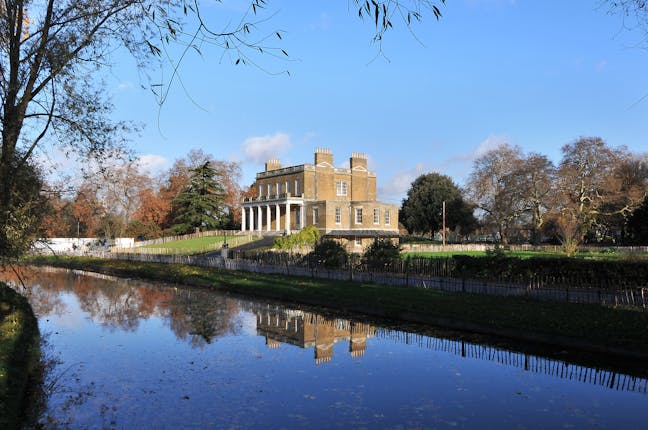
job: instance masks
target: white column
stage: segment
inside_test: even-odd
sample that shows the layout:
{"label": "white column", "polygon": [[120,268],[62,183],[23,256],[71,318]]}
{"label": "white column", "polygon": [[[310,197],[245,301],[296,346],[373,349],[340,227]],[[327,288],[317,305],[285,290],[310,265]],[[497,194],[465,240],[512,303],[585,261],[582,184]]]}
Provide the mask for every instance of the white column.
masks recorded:
{"label": "white column", "polygon": [[300,224],[299,228],[302,229],[304,228],[305,222],[304,215],[305,215],[304,211],[304,207],[303,204],[301,204],[299,205],[300,215]]}
{"label": "white column", "polygon": [[277,232],[280,231],[280,206],[277,202],[275,205],[276,215],[276,230]]}
{"label": "white column", "polygon": [[268,232],[271,231],[271,208],[269,204],[267,205],[266,206],[267,224],[267,230]]}
{"label": "white column", "polygon": [[257,210],[258,211],[257,214],[258,217],[257,222],[257,229],[259,232],[262,231],[262,214],[263,216],[262,207],[258,205]]}
{"label": "white column", "polygon": [[249,217],[250,221],[250,231],[254,232],[254,220],[255,222],[254,215],[254,207],[251,206],[249,209],[250,211]]}
{"label": "white column", "polygon": [[246,231],[246,209],[245,207],[241,207],[241,231],[244,232]]}
{"label": "white column", "polygon": [[285,225],[286,234],[290,234],[290,203],[287,202],[286,204],[286,208]]}

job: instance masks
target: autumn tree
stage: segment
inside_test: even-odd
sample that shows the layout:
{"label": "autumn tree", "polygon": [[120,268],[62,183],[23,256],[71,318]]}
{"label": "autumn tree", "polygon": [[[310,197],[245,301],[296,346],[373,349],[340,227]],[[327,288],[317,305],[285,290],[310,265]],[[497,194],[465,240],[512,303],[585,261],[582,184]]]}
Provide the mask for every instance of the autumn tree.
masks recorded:
{"label": "autumn tree", "polygon": [[60,193],[53,193],[47,198],[48,207],[42,222],[42,226],[44,237],[50,238],[57,237],[76,237],[79,231],[79,226],[74,214],[73,202],[68,198],[61,196]]}
{"label": "autumn tree", "polygon": [[99,191],[97,185],[93,181],[86,180],[79,188],[75,198],[72,204],[73,212],[74,216],[79,224],[79,235],[86,237],[93,237],[101,234],[100,230],[101,220],[106,215],[106,208],[99,196]]}
{"label": "autumn tree", "polygon": [[[126,226],[134,219],[136,210],[140,205],[140,199],[146,190],[152,186],[152,179],[146,175],[140,172],[140,167],[137,162],[131,161],[114,165],[103,169],[98,176],[102,179],[101,190],[106,206],[110,208],[110,212],[121,217],[122,226]],[[117,236],[121,236],[123,232],[118,230]]]}
{"label": "autumn tree", "polygon": [[453,230],[459,228],[464,234],[473,230],[476,225],[476,221],[473,215],[473,208],[464,201],[461,190],[448,176],[437,173],[429,173],[420,176],[412,183],[406,197],[403,201],[399,219],[409,232],[433,235],[443,227],[443,202],[446,202],[446,227]]}

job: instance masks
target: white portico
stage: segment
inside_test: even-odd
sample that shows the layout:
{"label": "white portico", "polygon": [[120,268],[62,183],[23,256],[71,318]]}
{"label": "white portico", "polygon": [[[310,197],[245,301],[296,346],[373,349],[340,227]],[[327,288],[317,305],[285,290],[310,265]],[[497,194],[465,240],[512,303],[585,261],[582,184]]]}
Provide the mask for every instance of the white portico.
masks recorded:
{"label": "white portico", "polygon": [[297,196],[293,196],[289,193],[274,195],[266,195],[250,198],[246,198],[242,204],[241,231],[248,231],[269,232],[290,234],[294,230],[301,230],[304,226],[304,204],[303,195]]}

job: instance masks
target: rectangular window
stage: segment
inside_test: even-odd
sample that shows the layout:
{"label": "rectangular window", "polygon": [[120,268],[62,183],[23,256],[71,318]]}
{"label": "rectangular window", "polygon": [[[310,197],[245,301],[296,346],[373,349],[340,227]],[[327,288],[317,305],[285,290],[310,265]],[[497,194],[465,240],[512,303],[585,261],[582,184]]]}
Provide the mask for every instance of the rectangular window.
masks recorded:
{"label": "rectangular window", "polygon": [[347,182],[345,181],[336,181],[336,195],[339,196],[347,196]]}
{"label": "rectangular window", "polygon": [[384,215],[385,225],[390,225],[390,210],[385,210]]}
{"label": "rectangular window", "polygon": [[358,224],[362,224],[362,208],[356,208],[355,215],[355,223]]}
{"label": "rectangular window", "polygon": [[357,238],[356,237],[355,242],[356,247],[361,247],[362,245],[362,240],[361,238]]}
{"label": "rectangular window", "polygon": [[295,182],[295,194],[298,196],[302,194],[301,186],[301,182],[298,178]]}
{"label": "rectangular window", "polygon": [[318,225],[318,208],[313,208],[313,225]]}
{"label": "rectangular window", "polygon": [[378,208],[374,208],[373,213],[373,223],[375,224],[380,224],[379,217],[380,212]]}
{"label": "rectangular window", "polygon": [[267,184],[267,196],[271,196],[272,194],[272,186],[271,184]]}
{"label": "rectangular window", "polygon": [[281,194],[281,188],[280,183],[276,183],[276,189],[277,195]]}
{"label": "rectangular window", "polygon": [[335,209],[335,223],[337,224],[341,224],[341,208],[337,207]]}
{"label": "rectangular window", "polygon": [[285,185],[286,189],[286,193],[290,193],[291,192],[290,189],[290,182],[288,181],[286,181]]}
{"label": "rectangular window", "polygon": [[261,185],[259,185],[259,196],[260,198],[263,194],[263,186]]}

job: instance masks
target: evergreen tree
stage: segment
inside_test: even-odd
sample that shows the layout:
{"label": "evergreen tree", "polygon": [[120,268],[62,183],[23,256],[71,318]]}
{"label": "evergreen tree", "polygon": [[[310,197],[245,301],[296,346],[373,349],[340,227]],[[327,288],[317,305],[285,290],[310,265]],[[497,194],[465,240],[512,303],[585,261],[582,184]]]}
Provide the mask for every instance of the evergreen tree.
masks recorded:
{"label": "evergreen tree", "polygon": [[407,194],[407,198],[403,200],[400,215],[400,220],[410,233],[418,233],[434,235],[434,233],[442,228],[442,203],[446,201],[446,226],[452,230],[459,226],[464,234],[473,230],[477,224],[473,214],[473,208],[463,199],[461,190],[448,176],[436,173],[429,173],[420,176],[413,182]]}
{"label": "evergreen tree", "polygon": [[639,245],[648,245],[648,195],[644,200],[641,206],[634,211],[628,222],[628,231],[631,237],[632,242]]}
{"label": "evergreen tree", "polygon": [[221,228],[227,220],[227,213],[225,209],[225,201],[226,195],[220,174],[210,166],[210,162],[208,161],[189,171],[191,175],[188,184],[173,202],[176,214],[174,229],[179,234],[189,233],[197,229],[200,231]]}

